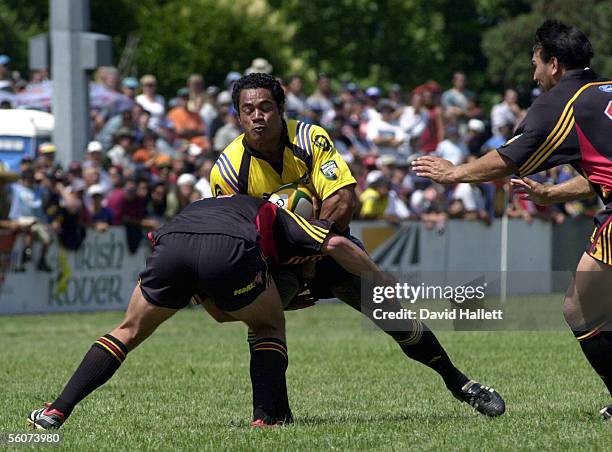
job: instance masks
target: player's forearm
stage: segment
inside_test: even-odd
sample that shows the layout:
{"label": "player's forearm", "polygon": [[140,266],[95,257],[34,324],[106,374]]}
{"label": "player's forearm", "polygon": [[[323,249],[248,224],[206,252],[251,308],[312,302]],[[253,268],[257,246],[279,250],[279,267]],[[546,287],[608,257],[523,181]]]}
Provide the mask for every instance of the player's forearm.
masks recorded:
{"label": "player's forearm", "polygon": [[561,184],[547,186],[545,190],[544,197],[548,204],[553,204],[567,202],[591,197],[596,194],[587,179],[580,175],[579,175]]}
{"label": "player's forearm", "polygon": [[344,231],[348,226],[351,220],[357,204],[353,187],[348,188],[341,188],[323,201],[319,218],[328,220],[334,222],[340,231]]}
{"label": "player's forearm", "polygon": [[469,182],[482,182],[500,179],[516,173],[517,169],[516,165],[508,159],[504,157],[497,151],[491,151],[475,161],[456,166],[451,175],[452,183]]}
{"label": "player's forearm", "polygon": [[369,275],[376,283],[386,284],[388,279],[363,250],[346,238],[342,236],[331,234],[324,243],[321,250],[324,254],[328,254],[347,271],[357,276]]}

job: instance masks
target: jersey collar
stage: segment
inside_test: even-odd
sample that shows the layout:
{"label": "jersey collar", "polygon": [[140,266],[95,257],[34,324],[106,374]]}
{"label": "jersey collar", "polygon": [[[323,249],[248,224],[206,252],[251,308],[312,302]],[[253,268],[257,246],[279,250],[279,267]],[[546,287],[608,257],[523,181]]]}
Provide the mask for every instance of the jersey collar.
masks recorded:
{"label": "jersey collar", "polygon": [[596,74],[591,68],[587,67],[583,69],[577,69],[567,70],[561,79],[561,80],[592,79],[598,78]]}
{"label": "jersey collar", "polygon": [[272,162],[268,161],[262,153],[254,148],[247,143],[246,136],[242,138],[242,142],[245,152],[249,153],[253,157],[263,160],[270,164],[279,175],[282,175],[283,169],[284,152],[286,147],[290,147],[290,144],[287,125],[285,120],[283,118],[282,122],[283,124],[281,142],[279,151],[281,154],[281,162]]}

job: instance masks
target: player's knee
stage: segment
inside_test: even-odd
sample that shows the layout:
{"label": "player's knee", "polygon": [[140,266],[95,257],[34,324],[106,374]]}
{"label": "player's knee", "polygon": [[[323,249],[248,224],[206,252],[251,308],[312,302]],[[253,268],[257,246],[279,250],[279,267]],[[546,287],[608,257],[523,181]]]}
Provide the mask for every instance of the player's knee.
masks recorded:
{"label": "player's knee", "polygon": [[143,325],[127,319],[126,318],[111,334],[118,339],[130,350],[132,350],[148,337],[152,331],[143,327]]}
{"label": "player's knee", "polygon": [[254,330],[255,336],[257,339],[266,337],[270,337],[280,339],[284,341],[285,339],[285,333],[284,328],[259,328]]}
{"label": "player's knee", "polygon": [[263,319],[257,322],[253,322],[249,325],[257,337],[271,337],[284,338],[285,332],[285,325],[284,318],[281,314],[281,316],[274,316],[268,319]]}
{"label": "player's knee", "polygon": [[572,315],[575,311],[575,305],[573,302],[572,298],[566,295],[564,299],[563,305],[562,308],[564,317],[567,321],[567,318],[572,316]]}
{"label": "player's knee", "polygon": [[582,311],[578,302],[576,298],[576,294],[569,290],[565,297],[562,310],[564,318],[569,327],[573,329],[579,327],[584,321]]}
{"label": "player's knee", "polygon": [[332,254],[343,249],[350,248],[350,241],[346,238],[342,236],[334,234],[330,234],[324,243],[321,251],[327,254]]}

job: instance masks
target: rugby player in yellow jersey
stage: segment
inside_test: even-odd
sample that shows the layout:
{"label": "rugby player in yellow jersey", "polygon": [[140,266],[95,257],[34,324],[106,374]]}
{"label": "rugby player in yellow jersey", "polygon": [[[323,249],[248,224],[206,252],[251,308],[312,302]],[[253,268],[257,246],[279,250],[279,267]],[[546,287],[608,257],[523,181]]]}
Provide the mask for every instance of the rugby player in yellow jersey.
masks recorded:
{"label": "rugby player in yellow jersey", "polygon": [[[348,227],[357,203],[354,188],[356,182],[326,131],[319,126],[298,121],[283,119],[285,96],[280,83],[270,75],[254,73],[243,77],[235,83],[232,94],[233,103],[244,132],[222,152],[211,173],[211,187],[215,196],[239,193],[259,197],[268,196],[284,184],[298,182],[307,185],[320,203],[319,218],[333,221],[337,229],[363,248],[362,244],[349,234]],[[471,405],[480,413],[491,416],[500,416],[505,410],[504,400],[494,390],[468,378],[455,367],[433,333],[422,322],[409,320],[404,331],[388,331],[407,356],[426,365],[441,375],[447,387],[456,398]],[[315,298],[338,298],[359,312],[361,304],[361,280],[326,258],[317,261],[314,276],[306,283]],[[289,272],[276,268],[271,271],[285,306],[293,300],[301,286],[296,270]]]}

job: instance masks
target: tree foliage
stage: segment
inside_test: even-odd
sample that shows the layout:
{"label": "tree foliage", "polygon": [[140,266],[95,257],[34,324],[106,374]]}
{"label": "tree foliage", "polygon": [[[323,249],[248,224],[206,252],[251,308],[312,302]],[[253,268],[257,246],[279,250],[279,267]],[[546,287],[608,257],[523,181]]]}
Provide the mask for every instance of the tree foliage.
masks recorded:
{"label": "tree foliage", "polygon": [[[530,53],[535,29],[547,18],[557,18],[577,26],[590,36],[597,54],[592,66],[602,74],[612,75],[612,2],[604,0],[582,0],[577,8],[575,0],[462,0],[292,0],[90,0],[91,30],[113,36],[115,62],[119,61],[129,34],[141,38],[134,55],[138,74],[153,73],[157,75],[163,92],[173,94],[191,72],[203,73],[207,84],[221,85],[229,70],[245,71],[254,57],[265,57],[273,64],[275,74],[286,76],[296,73],[304,76],[312,83],[319,71],[329,72],[336,80],[354,80],[367,84],[387,85],[398,82],[408,89],[432,78],[448,87],[453,70],[465,70],[471,87],[478,91],[498,89],[503,85],[512,85],[527,90],[531,85]],[[27,74],[27,43],[30,36],[48,31],[49,0],[0,0],[0,53],[11,55],[14,67]]]}
{"label": "tree foliage", "polygon": [[595,56],[592,66],[603,75],[612,75],[612,43],[610,39],[612,35],[612,3],[608,1],[582,0],[578,8],[574,0],[540,0],[534,4],[531,11],[508,20],[485,32],[482,41],[483,51],[488,60],[487,73],[493,82],[508,86],[516,86],[525,89],[533,85],[530,63],[535,30],[545,19],[558,19],[575,26],[587,34],[595,50]]}
{"label": "tree foliage", "polygon": [[137,16],[139,8],[135,2],[128,0],[90,0],[90,31],[108,35],[112,37],[113,49],[113,57],[116,62],[120,58],[125,46],[128,35],[135,32],[138,28]]}
{"label": "tree foliage", "polygon": [[447,82],[455,70],[467,70],[475,74],[475,84],[480,85],[485,81],[480,77],[486,66],[480,47],[480,38],[483,31],[490,23],[504,17],[509,8],[500,6],[503,2],[495,0],[465,0],[461,2],[438,0],[423,1],[407,0],[340,0],[333,2],[322,0],[269,0],[274,7],[282,10],[288,22],[296,24],[296,34],[292,44],[308,66],[294,69],[304,71],[327,71],[340,78],[358,79],[366,83],[382,84],[396,82],[412,88],[430,78]]}
{"label": "tree foliage", "polygon": [[276,74],[284,74],[294,58],[291,45],[294,27],[284,23],[278,11],[274,11],[264,0],[194,0],[189,2],[149,0],[139,10],[138,20],[139,26],[138,33],[141,39],[137,54],[139,73],[149,72],[157,75],[163,89],[167,92],[172,88],[184,85],[186,77],[191,73],[202,73],[207,84],[221,84],[229,70],[244,71],[255,57],[265,57],[272,63]]}
{"label": "tree foliage", "polygon": [[[23,74],[28,74],[28,41],[34,35],[49,32],[49,0],[0,0],[0,52],[11,56],[12,60],[11,67],[17,69]],[[115,59],[119,58],[123,49],[128,34],[137,29],[136,15],[137,9],[136,4],[129,0],[90,0],[90,31],[111,35],[113,39],[113,52]]]}
{"label": "tree foliage", "polygon": [[0,54],[5,54],[11,57],[11,68],[16,69],[27,75],[28,70],[28,42],[29,38],[37,34],[45,32],[47,27],[46,24],[48,13],[40,14],[41,11],[46,11],[46,0],[33,0],[30,2],[24,2],[17,0],[0,0]]}

